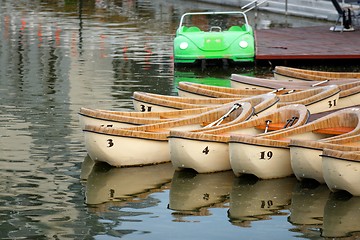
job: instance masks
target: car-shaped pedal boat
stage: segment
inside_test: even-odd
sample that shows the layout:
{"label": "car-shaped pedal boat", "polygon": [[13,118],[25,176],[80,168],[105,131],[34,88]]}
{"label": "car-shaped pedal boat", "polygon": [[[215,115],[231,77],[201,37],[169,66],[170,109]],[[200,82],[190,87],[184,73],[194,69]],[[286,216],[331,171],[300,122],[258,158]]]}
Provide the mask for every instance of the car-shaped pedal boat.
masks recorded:
{"label": "car-shaped pedal boat", "polygon": [[236,62],[253,62],[255,53],[254,35],[252,27],[249,24],[245,12],[235,11],[229,12],[202,12],[186,13],[182,15],[174,40],[174,64],[194,63],[198,60],[227,59]]}

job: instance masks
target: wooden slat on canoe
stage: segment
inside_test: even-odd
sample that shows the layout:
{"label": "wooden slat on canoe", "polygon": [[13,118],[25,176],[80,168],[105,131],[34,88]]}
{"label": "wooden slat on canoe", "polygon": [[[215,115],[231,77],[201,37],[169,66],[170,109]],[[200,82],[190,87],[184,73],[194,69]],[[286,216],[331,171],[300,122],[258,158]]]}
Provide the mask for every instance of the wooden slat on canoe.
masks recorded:
{"label": "wooden slat on canoe", "polygon": [[360,73],[350,72],[333,72],[319,71],[303,69],[289,67],[281,66],[276,66],[274,72],[277,74],[294,78],[306,80],[314,80],[319,81],[331,79],[349,79],[360,78]]}
{"label": "wooden slat on canoe", "polygon": [[345,150],[341,150],[329,149],[325,148],[323,151],[322,157],[323,156],[327,156],[338,159],[342,160],[355,161],[359,162],[360,160],[360,148],[356,151],[350,152]]}

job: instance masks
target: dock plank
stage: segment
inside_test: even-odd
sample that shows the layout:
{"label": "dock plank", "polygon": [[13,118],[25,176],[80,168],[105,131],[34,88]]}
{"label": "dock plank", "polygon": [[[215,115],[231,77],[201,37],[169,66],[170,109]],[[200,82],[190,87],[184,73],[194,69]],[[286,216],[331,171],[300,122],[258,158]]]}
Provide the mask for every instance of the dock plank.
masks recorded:
{"label": "dock plank", "polygon": [[334,32],[329,30],[331,26],[318,26],[314,27],[290,28],[255,30],[256,52],[256,60],[301,60],[310,59],[314,60],[323,59],[360,59],[360,30],[356,30],[351,32]]}

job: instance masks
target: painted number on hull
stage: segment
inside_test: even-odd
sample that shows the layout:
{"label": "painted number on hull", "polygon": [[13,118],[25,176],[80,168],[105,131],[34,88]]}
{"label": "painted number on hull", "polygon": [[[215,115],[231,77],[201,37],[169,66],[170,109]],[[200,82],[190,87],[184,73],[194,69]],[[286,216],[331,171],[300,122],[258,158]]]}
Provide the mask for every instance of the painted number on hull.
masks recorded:
{"label": "painted number on hull", "polygon": [[272,151],[263,151],[261,152],[260,153],[260,160],[269,160],[271,159],[273,155]]}
{"label": "painted number on hull", "polygon": [[266,200],[261,200],[261,208],[269,208],[273,206],[273,201],[272,200],[264,201]]}
{"label": "painted number on hull", "polygon": [[112,139],[108,139],[107,142],[108,143],[107,147],[109,148],[113,146],[114,144]]}
{"label": "painted number on hull", "polygon": [[209,200],[210,196],[210,194],[206,193],[203,194],[203,199],[205,200]]}
{"label": "painted number on hull", "polygon": [[201,152],[204,153],[206,156],[209,152],[209,150],[208,146]]}
{"label": "painted number on hull", "polygon": [[141,108],[140,109],[141,112],[151,112],[152,107],[151,106],[147,106],[147,107],[144,105],[140,105]]}
{"label": "painted number on hull", "polygon": [[336,99],[335,99],[331,101],[328,101],[329,108],[335,107],[337,104]]}

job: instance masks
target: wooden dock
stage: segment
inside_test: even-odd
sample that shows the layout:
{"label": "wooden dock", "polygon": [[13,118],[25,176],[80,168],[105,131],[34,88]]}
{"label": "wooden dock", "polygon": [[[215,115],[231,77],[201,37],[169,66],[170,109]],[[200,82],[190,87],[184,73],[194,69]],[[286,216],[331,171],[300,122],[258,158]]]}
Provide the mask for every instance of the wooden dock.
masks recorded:
{"label": "wooden dock", "polygon": [[342,59],[345,60],[360,59],[360,29],[350,32],[334,32],[329,30],[331,26],[318,26],[316,27],[290,28],[273,29],[255,30],[256,52],[256,60],[338,60]]}

